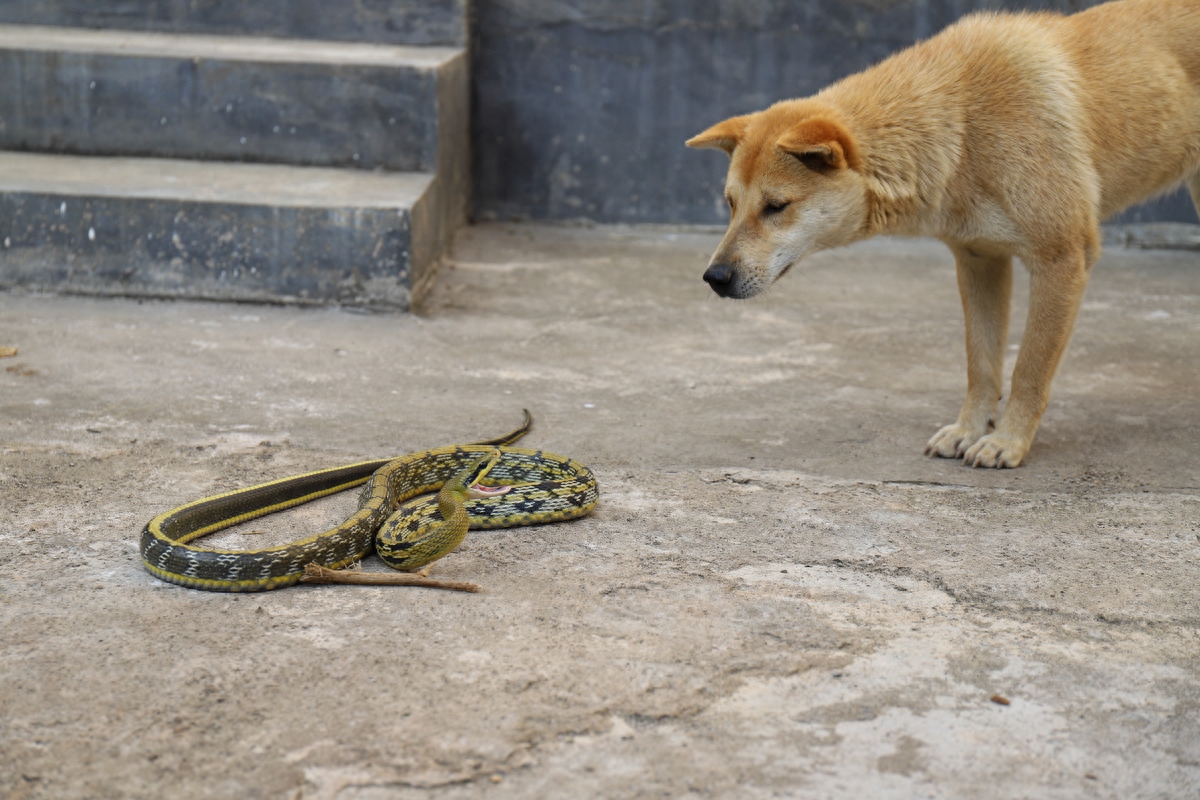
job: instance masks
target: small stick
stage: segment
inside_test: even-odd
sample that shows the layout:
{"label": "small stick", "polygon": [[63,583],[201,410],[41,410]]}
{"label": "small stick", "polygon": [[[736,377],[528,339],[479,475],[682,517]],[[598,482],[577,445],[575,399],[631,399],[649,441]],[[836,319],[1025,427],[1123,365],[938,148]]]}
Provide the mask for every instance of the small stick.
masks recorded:
{"label": "small stick", "polygon": [[315,563],[311,563],[305,566],[305,572],[302,582],[310,583],[409,586],[443,589],[475,593],[481,592],[482,588],[474,583],[441,581],[402,573],[389,573],[367,572],[356,570],[331,570]]}

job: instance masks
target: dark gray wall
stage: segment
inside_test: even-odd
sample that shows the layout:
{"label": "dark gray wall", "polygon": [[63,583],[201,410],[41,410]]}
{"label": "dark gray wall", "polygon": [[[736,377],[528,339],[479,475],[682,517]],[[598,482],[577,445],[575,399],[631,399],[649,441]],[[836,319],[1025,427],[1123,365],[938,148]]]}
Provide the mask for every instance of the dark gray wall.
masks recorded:
{"label": "dark gray wall", "polygon": [[[757,110],[779,99],[802,96],[934,33],[963,14],[982,8],[1050,8],[1069,12],[1094,4],[1094,0],[1027,2],[990,2],[983,0],[474,0],[473,41],[473,132],[476,218],[586,219],[600,222],[723,223],[727,216],[720,196],[727,160],[720,152],[688,150],[682,142],[725,116]],[[1130,213],[1144,218],[1197,220],[1189,201],[1184,194]]]}

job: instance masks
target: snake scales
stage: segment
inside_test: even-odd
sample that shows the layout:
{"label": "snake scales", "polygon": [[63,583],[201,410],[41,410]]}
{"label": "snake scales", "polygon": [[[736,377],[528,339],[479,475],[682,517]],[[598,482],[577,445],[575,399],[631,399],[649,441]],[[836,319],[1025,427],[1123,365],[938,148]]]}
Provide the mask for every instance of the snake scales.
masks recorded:
{"label": "snake scales", "polygon": [[[389,459],[360,462],[297,475],[193,501],[152,518],[141,532],[140,548],[143,564],[150,573],[165,581],[210,591],[241,592],[275,589],[298,582],[309,562],[339,570],[375,550],[388,565],[410,572],[454,550],[469,528],[505,528],[571,519],[590,513],[599,498],[595,479],[588,467],[560,455],[509,446],[528,431],[533,421],[526,411],[524,425],[508,434],[486,442],[442,447]],[[211,533],[361,485],[358,508],[346,521],[329,530],[279,546],[254,550],[232,550],[201,547],[190,543]],[[428,495],[438,490],[437,500]]]}

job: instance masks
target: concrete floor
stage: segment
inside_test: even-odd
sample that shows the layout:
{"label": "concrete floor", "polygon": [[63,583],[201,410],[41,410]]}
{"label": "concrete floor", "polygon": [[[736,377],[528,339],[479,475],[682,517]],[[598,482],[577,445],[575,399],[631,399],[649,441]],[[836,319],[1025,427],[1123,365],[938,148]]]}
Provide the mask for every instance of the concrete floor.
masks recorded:
{"label": "concrete floor", "polygon": [[[760,301],[719,301],[699,279],[716,236],[685,232],[494,225],[468,229],[421,316],[255,306],[0,295],[0,344],[21,348],[0,370],[0,798],[584,798],[708,796],[726,798],[1184,798],[1200,796],[1200,253],[1110,250],[1099,263],[1034,450],[1017,471],[982,471],[921,455],[926,438],[955,416],[966,383],[953,261],[937,243],[882,240],[812,258]],[[580,522],[477,534],[435,567],[434,576],[483,584],[483,595],[396,588],[308,586],[236,597],[163,585],[139,565],[138,530],[154,514],[200,496],[313,468],[495,435],[516,425],[523,407],[536,417],[528,442],[590,464],[601,482],[601,506]],[[342,496],[251,525],[270,535],[221,534],[213,540],[250,548],[337,523],[354,504]]]}

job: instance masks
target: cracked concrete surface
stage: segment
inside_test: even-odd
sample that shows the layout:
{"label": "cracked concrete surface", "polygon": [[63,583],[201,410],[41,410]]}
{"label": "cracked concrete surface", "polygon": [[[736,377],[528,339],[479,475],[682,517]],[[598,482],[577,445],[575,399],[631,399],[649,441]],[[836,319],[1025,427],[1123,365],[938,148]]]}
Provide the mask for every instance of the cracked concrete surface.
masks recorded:
{"label": "cracked concrete surface", "polygon": [[[0,345],[19,345],[20,355],[0,361],[0,797],[454,798],[559,797],[1185,798],[1200,795],[1200,370],[1200,255],[1111,249],[1099,263],[1038,439],[1025,467],[988,472],[922,456],[924,440],[956,413],[966,379],[953,263],[940,244],[882,240],[814,257],[759,302],[720,302],[698,278],[717,237],[697,232],[495,225],[467,229],[421,316],[367,315],[316,309],[0,295]],[[471,535],[433,574],[483,584],[481,596],[395,588],[308,586],[238,597],[162,585],[139,566],[136,543],[141,524],[163,509],[211,493],[304,470],[492,435],[514,426],[525,406],[536,416],[528,442],[588,462],[602,483],[595,515],[573,523]],[[248,548],[319,529],[347,516],[354,498],[340,496],[232,531],[218,541]]]}

